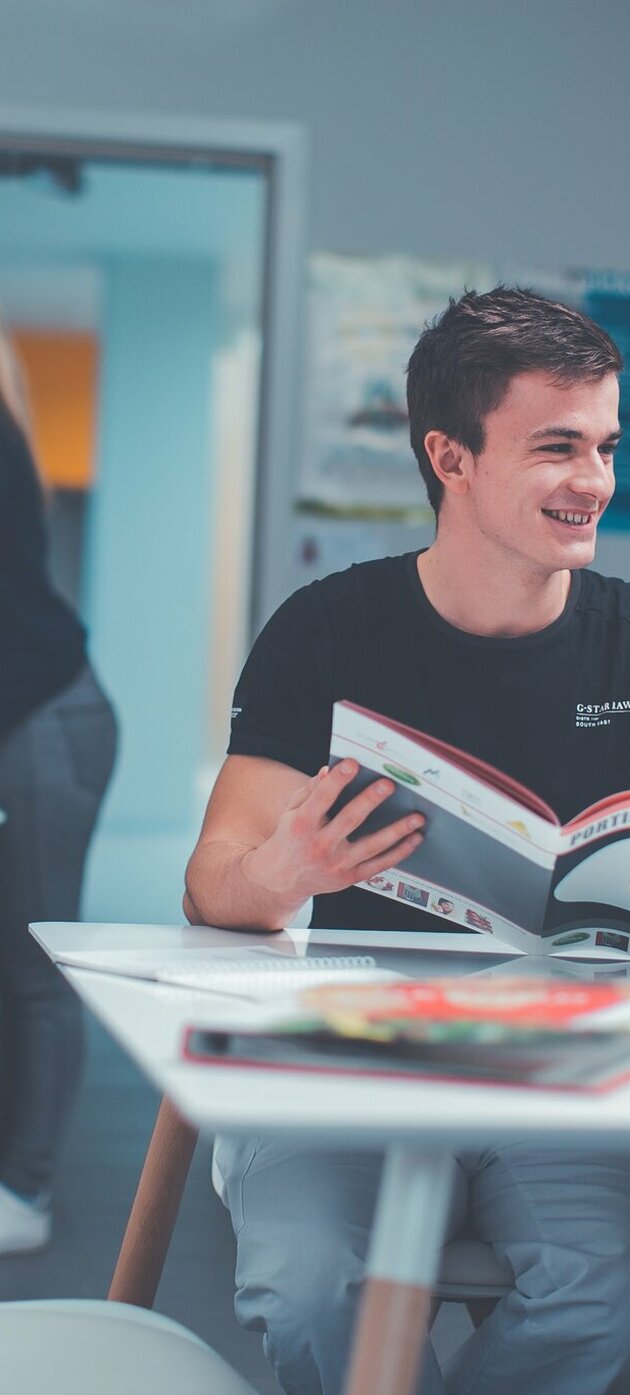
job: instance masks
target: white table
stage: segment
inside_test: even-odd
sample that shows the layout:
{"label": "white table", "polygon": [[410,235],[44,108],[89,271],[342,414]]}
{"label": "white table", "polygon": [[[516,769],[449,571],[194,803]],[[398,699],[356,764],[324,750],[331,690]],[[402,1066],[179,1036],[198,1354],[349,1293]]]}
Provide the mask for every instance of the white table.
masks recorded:
{"label": "white table", "polygon": [[[588,1139],[589,1148],[630,1147],[630,1085],[599,1095],[412,1080],[370,1080],[314,1074],[191,1064],[180,1057],[184,1028],[214,1022],[213,996],[62,964],[63,959],[87,949],[154,949],[160,961],[184,948],[197,958],[220,945],[271,943],[268,937],[186,927],[41,923],[32,932],[86,1003],[190,1124],[207,1131],[295,1133],[303,1143],[385,1149],[386,1159],[368,1263],[368,1278],[345,1395],[411,1395],[437,1270],[450,1190],[450,1152],[464,1148],[530,1137],[532,1142]],[[452,948],[469,949],[470,938],[462,935],[414,934],[418,973],[482,969],[482,954],[497,956],[493,942],[478,941],[479,964],[452,955]],[[274,947],[295,954],[329,945],[359,952],[381,945],[409,944],[409,937],[293,931],[272,938]],[[403,1323],[407,1340],[390,1344],[391,1323]]]}

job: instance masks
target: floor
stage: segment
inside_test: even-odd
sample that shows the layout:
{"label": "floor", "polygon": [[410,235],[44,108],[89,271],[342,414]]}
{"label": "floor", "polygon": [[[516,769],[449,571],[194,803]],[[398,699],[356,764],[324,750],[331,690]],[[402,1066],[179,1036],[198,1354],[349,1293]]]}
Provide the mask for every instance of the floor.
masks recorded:
{"label": "floor", "polygon": [[[158,1096],[96,1022],[88,1026],[88,1058],[81,1091],[66,1140],[56,1193],[55,1231],[52,1246],[41,1255],[0,1260],[0,1300],[59,1296],[105,1297],[157,1108]],[[280,1395],[280,1388],[262,1354],[259,1334],[243,1332],[233,1314],[234,1245],[229,1218],[210,1186],[210,1143],[204,1140],[197,1148],[155,1306],[157,1310],[182,1322],[203,1337],[249,1380],[260,1395]],[[465,1310],[454,1304],[444,1305],[433,1330],[439,1357],[444,1357],[470,1330]]]}

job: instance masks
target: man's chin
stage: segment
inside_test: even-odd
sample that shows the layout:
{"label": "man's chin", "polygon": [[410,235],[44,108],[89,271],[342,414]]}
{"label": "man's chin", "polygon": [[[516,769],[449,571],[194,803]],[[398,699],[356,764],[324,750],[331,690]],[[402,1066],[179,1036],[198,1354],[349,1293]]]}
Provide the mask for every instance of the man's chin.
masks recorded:
{"label": "man's chin", "polygon": [[566,560],[565,565],[573,569],[579,569],[590,565],[594,559],[596,548],[596,535],[593,534],[592,538],[578,541],[564,549]]}
{"label": "man's chin", "polygon": [[576,536],[557,539],[553,552],[557,560],[558,568],[580,569],[588,566],[593,562],[596,550],[597,534],[596,526],[592,525],[588,528],[588,535],[583,537]]}
{"label": "man's chin", "polygon": [[595,548],[592,548],[588,557],[584,557],[576,558],[567,563],[570,570],[581,570],[591,565],[595,558]]}
{"label": "man's chin", "polygon": [[592,564],[595,554],[595,539],[570,545],[542,550],[537,561],[542,573],[550,576],[559,573],[584,569]]}

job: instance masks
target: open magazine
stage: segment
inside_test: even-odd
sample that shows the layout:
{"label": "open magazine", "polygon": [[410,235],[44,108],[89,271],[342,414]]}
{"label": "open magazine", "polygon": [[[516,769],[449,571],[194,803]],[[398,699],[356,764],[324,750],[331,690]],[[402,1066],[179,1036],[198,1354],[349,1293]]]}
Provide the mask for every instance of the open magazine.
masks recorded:
{"label": "open magazine", "polygon": [[311,988],[270,1009],[257,1022],[187,1028],[182,1053],[191,1063],[260,1066],[276,1070],[339,1071],[364,1074],[583,1090],[609,1089],[630,1080],[630,991],[627,984],[608,983],[554,982],[545,977],[490,979],[480,974],[473,977],[323,986]]}
{"label": "open magazine", "polygon": [[523,953],[624,960],[630,953],[630,790],[614,794],[586,809],[563,827],[554,811],[537,795],[492,766],[445,743],[348,702],[334,704],[330,764],[349,756],[359,762],[361,769],[336,808],[383,774],[395,782],[395,792],[368,819],[360,832],[372,832],[411,812],[422,811],[426,817],[423,841],[404,862],[357,885],[495,938]]}

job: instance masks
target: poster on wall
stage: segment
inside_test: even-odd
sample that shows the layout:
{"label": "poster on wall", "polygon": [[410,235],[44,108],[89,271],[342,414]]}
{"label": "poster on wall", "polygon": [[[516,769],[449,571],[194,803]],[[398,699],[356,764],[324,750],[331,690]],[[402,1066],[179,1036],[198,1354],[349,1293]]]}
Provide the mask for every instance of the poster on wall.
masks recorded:
{"label": "poster on wall", "polygon": [[409,442],[405,396],[407,363],[423,327],[468,288],[482,292],[499,283],[524,286],[585,311],[615,338],[629,367],[622,377],[621,427],[627,434],[616,461],[617,491],[606,521],[615,528],[630,528],[630,274],[459,261],[442,262],[404,256],[370,258],[315,253],[309,264],[307,382],[304,447],[295,503],[299,514],[366,519],[432,520],[424,488]]}
{"label": "poster on wall", "polygon": [[440,264],[409,257],[359,258],[316,253],[309,267],[306,439],[298,493],[301,507],[355,514],[393,516],[426,509],[426,496],[409,443],[406,404],[406,366],[423,325],[443,309],[451,295],[459,296],[465,284],[486,289],[491,283],[489,269],[473,263]]}

